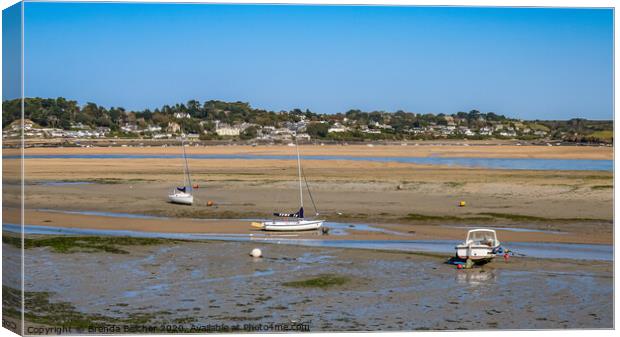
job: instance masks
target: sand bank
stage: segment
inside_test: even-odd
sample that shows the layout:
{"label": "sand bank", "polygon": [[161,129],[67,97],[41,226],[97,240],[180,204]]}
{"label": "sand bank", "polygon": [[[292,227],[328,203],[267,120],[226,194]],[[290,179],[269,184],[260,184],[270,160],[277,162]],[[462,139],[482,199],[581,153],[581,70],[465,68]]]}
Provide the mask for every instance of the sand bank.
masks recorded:
{"label": "sand bank", "polygon": [[[471,146],[455,145],[439,145],[420,142],[407,145],[375,145],[371,147],[364,145],[300,145],[300,150],[304,155],[367,156],[402,157],[427,157],[431,156],[446,157],[512,158],[582,159],[613,159],[613,147],[585,146],[519,146],[511,144],[501,145],[480,145],[473,142]],[[166,147],[145,147],[135,146],[133,147],[99,147],[29,148],[25,150],[25,154],[167,154],[179,154],[179,147],[170,146]],[[269,146],[265,145],[258,146],[240,145],[219,145],[215,146],[191,146],[187,148],[189,154],[240,154],[263,155],[290,155],[294,152],[290,146],[278,145]],[[14,149],[3,149],[6,155],[19,153]]]}

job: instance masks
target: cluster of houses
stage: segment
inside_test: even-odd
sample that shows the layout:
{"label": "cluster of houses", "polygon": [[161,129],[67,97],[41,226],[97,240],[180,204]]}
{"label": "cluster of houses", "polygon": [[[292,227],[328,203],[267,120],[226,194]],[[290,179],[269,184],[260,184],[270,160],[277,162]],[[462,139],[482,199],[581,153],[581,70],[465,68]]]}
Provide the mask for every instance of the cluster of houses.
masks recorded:
{"label": "cluster of houses", "polygon": [[[71,125],[71,129],[67,130],[59,128],[49,128],[39,127],[27,118],[23,123],[23,135],[27,138],[103,138],[111,132],[110,128],[106,127],[98,127],[93,129],[80,123],[75,123]],[[21,120],[16,120],[3,130],[3,138],[17,138],[21,137],[21,128],[22,130]]]}
{"label": "cluster of houses", "polygon": [[[445,138],[449,136],[459,136],[471,137],[480,136],[484,137],[497,136],[512,138],[524,135],[530,135],[542,138],[549,135],[548,130],[538,129],[535,130],[520,121],[507,121],[503,122],[479,120],[483,126],[475,128],[470,128],[464,120],[460,120],[451,116],[445,116],[443,123],[430,122],[427,126],[413,127],[401,131],[413,135],[427,136],[433,138]],[[330,126],[328,132],[346,132],[355,130],[371,134],[378,134],[384,131],[389,131],[394,128],[390,125],[378,122],[373,122],[361,125],[344,117],[342,123],[337,122]]]}
{"label": "cluster of houses", "polygon": [[[326,121],[309,121],[303,115],[298,122],[291,121],[283,123],[280,127],[266,126],[250,123],[228,124],[217,120],[213,122],[201,121],[204,130],[203,134],[214,134],[220,137],[239,137],[250,128],[254,128],[252,135],[256,140],[271,141],[288,141],[296,137],[301,140],[310,140],[311,136],[307,132],[307,128],[310,123],[320,123],[327,124],[327,133],[341,133],[354,131],[370,134],[378,134],[392,131],[393,127],[388,124],[377,122],[370,122],[366,124],[344,118],[340,120]],[[409,128],[401,131],[409,134],[435,138],[445,138],[455,134],[468,137],[481,136],[497,136],[512,138],[524,135],[529,135],[541,138],[548,136],[548,131],[540,128],[534,129],[522,122],[516,121],[499,122],[495,121],[486,121],[477,128],[470,128],[462,121],[450,116],[445,116],[443,123],[432,122],[425,126]],[[28,138],[104,138],[110,136],[111,129],[107,127],[92,128],[81,123],[72,123],[69,130],[54,128],[43,128],[36,125],[31,120],[24,120],[24,136]],[[178,113],[174,115],[177,120],[168,122],[167,126],[154,125],[141,122],[140,126],[136,123],[126,123],[119,128],[125,134],[156,139],[171,139],[180,135],[192,139],[198,139],[201,135],[197,133],[184,134],[179,119],[190,118],[189,114]],[[20,136],[20,119],[11,124],[3,130],[3,137],[14,138]]]}
{"label": "cluster of houses", "polygon": [[306,126],[297,125],[294,123],[287,123],[279,128],[272,126],[262,126],[257,124],[247,123],[232,125],[216,121],[215,130],[214,132],[219,136],[239,136],[247,129],[251,127],[256,128],[256,140],[275,141],[289,141],[296,137],[300,140],[310,140],[310,136],[304,132]]}
{"label": "cluster of houses", "polygon": [[406,132],[417,135],[425,135],[433,137],[440,138],[449,136],[460,135],[468,137],[481,136],[483,137],[498,136],[509,138],[514,138],[523,135],[530,135],[542,138],[548,136],[548,131],[542,130],[534,130],[528,127],[524,126],[495,123],[491,125],[481,127],[476,129],[465,126],[458,126],[450,123],[446,125],[431,123],[429,126],[410,129]]}

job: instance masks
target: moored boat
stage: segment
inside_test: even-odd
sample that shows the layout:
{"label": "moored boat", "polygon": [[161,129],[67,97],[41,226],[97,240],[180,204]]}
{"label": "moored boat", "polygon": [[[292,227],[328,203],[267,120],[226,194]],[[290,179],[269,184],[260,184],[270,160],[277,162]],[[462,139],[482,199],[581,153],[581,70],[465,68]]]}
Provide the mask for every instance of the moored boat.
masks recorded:
{"label": "moored boat", "polygon": [[297,160],[298,168],[300,208],[296,213],[272,213],[276,217],[290,218],[285,220],[276,220],[276,219],[259,222],[253,222],[251,226],[267,231],[302,231],[315,230],[322,227],[324,220],[312,219],[305,219],[304,214],[303,182],[305,182],[315,211],[315,216],[319,215],[306,179],[302,177],[303,173],[302,172],[300,154],[298,145],[296,140],[295,145],[297,152]]}
{"label": "moored boat", "polygon": [[184,186],[176,187],[171,194],[168,195],[168,198],[171,203],[186,205],[192,205],[194,200],[192,192],[193,188],[187,158],[185,147],[183,139],[181,145],[183,150],[184,166]]}
{"label": "moored boat", "polygon": [[456,255],[459,259],[465,260],[469,259],[478,264],[484,263],[488,262],[495,257],[496,253],[500,246],[500,243],[494,230],[488,229],[475,229],[468,231],[467,237],[465,241],[455,247]]}
{"label": "moored boat", "polygon": [[193,203],[193,195],[189,193],[184,192],[177,190],[176,190],[170,194],[169,195],[169,201],[172,203],[188,205],[192,205]]}

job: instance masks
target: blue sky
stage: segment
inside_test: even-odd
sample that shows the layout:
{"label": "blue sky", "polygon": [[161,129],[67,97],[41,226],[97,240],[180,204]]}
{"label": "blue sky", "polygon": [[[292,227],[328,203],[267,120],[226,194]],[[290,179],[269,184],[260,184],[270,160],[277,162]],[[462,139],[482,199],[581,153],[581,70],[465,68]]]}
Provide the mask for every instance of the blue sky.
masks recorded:
{"label": "blue sky", "polygon": [[7,98],[13,98],[21,96],[21,44],[21,4],[17,3],[8,8],[3,10],[2,31],[3,37],[2,41],[3,59],[2,64],[3,100]]}
{"label": "blue sky", "polygon": [[131,109],[153,108],[194,98],[202,101],[212,99],[250,102],[253,106],[276,110],[298,108],[330,113],[351,109],[449,113],[477,109],[526,119],[613,118],[612,30],[613,12],[607,9],[550,9],[502,8],[234,5],[27,3],[25,9],[25,95],[47,97],[63,96],[83,102],[92,101],[107,106],[121,106]]}

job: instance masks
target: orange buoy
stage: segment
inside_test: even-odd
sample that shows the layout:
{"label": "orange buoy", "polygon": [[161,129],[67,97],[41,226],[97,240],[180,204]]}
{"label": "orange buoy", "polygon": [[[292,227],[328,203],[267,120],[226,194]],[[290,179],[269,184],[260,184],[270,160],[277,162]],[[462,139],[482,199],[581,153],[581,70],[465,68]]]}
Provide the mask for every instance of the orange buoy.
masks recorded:
{"label": "orange buoy", "polygon": [[214,202],[211,200],[210,199],[207,203],[207,207],[208,205],[209,207],[214,205]]}
{"label": "orange buoy", "polygon": [[193,187],[194,188],[199,188],[199,185],[198,184],[194,184]]}

